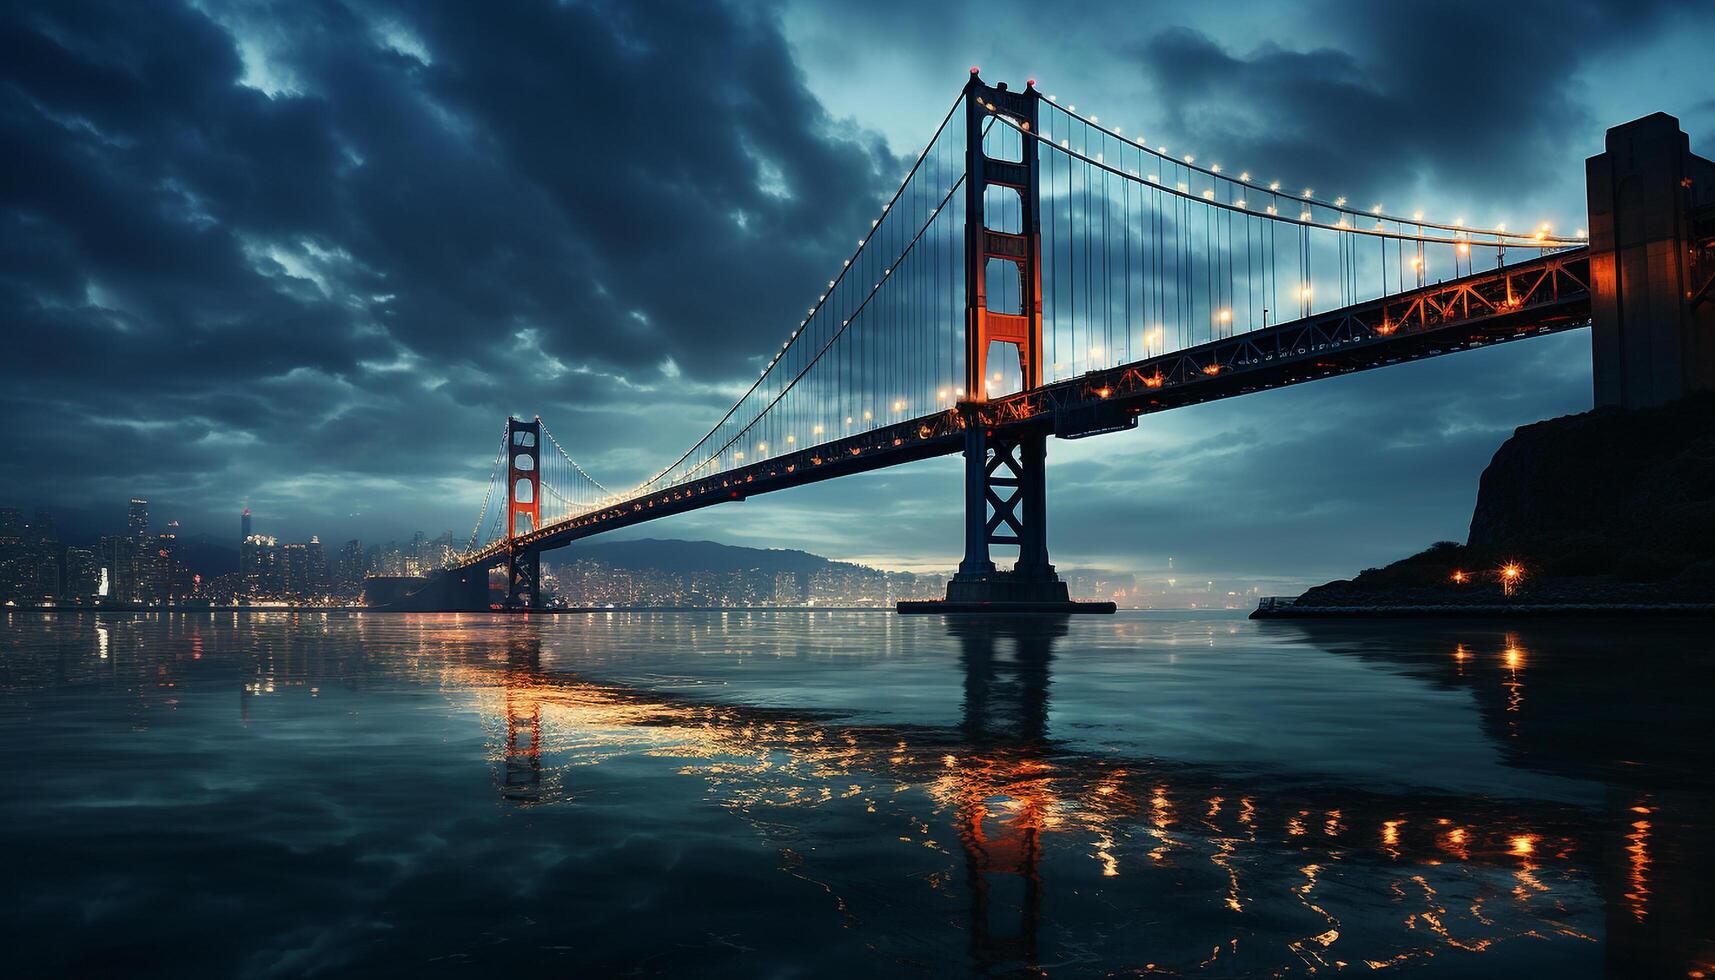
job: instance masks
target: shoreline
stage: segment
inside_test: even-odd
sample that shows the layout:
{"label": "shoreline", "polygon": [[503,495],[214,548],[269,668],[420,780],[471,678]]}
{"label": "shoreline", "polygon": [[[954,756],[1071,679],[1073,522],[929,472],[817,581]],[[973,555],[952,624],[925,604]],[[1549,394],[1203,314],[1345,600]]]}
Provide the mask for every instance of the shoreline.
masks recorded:
{"label": "shoreline", "polygon": [[1285,603],[1261,605],[1248,616],[1255,620],[1282,619],[1492,618],[1677,616],[1715,616],[1715,603],[1565,603],[1384,605],[1362,606],[1302,606]]}

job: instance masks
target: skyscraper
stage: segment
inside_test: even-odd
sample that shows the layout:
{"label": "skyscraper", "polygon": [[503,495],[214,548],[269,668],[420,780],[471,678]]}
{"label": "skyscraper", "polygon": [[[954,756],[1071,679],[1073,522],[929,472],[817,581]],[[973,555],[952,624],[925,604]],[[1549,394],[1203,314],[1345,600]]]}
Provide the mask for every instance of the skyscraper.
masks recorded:
{"label": "skyscraper", "polygon": [[129,501],[127,517],[128,532],[133,538],[141,539],[147,536],[149,521],[148,501],[145,499],[133,498]]}
{"label": "skyscraper", "polygon": [[250,508],[246,507],[242,510],[241,521],[241,543],[251,537],[253,533],[252,528],[252,518]]}
{"label": "skyscraper", "polygon": [[99,567],[96,552],[90,549],[72,547],[66,550],[65,559],[66,570],[65,589],[65,597],[87,601],[96,594],[99,584]]}

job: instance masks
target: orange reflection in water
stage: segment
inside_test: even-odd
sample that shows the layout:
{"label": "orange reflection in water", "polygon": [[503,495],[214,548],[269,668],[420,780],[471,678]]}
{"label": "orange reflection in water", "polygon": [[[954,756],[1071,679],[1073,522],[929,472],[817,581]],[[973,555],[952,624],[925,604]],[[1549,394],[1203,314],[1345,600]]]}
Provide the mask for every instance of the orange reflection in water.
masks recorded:
{"label": "orange reflection in water", "polygon": [[1653,809],[1642,802],[1630,808],[1637,818],[1630,823],[1630,832],[1626,834],[1626,850],[1629,868],[1628,877],[1628,889],[1624,896],[1635,920],[1641,922],[1647,917],[1650,892],[1649,883],[1649,872],[1652,861],[1649,849],[1649,842],[1652,826],[1648,817]]}
{"label": "orange reflection in water", "polygon": [[[984,962],[1035,961],[1045,855],[1054,840],[1079,853],[1095,882],[1163,872],[1170,854],[1185,854],[1179,874],[1198,856],[1220,870],[1225,887],[1207,896],[1231,915],[1268,907],[1269,896],[1245,878],[1292,849],[1308,858],[1292,895],[1325,924],[1312,934],[1286,941],[1295,970],[1340,966],[1336,950],[1350,943],[1330,902],[1317,896],[1322,875],[1351,876],[1350,857],[1368,849],[1428,870],[1445,861],[1497,864],[1503,854],[1528,865],[1518,870],[1521,903],[1549,890],[1535,863],[1541,834],[1512,814],[1483,808],[1450,819],[1433,813],[1389,815],[1398,797],[1335,799],[1257,797],[1142,763],[1119,769],[1103,758],[1052,753],[1038,735],[1010,743],[999,735],[975,741],[962,731],[852,726],[795,712],[683,700],[656,691],[590,682],[544,668],[527,652],[446,666],[443,677],[448,689],[474,691],[485,716],[495,720],[494,760],[501,768],[502,798],[525,804],[565,799],[560,778],[612,756],[639,753],[683,760],[679,773],[706,781],[710,798],[772,835],[794,809],[825,807],[850,799],[875,820],[905,820],[898,845],[964,858],[965,874],[936,874],[942,888],[964,881],[971,904],[973,950]],[[1373,934],[1344,958],[1379,965],[1432,955],[1439,946],[1479,952],[1496,940],[1517,934],[1481,914],[1479,896],[1459,929],[1436,901],[1425,870],[1396,901],[1429,903],[1405,916],[1437,940],[1377,950]],[[792,846],[781,867],[829,892],[841,916],[853,917],[835,879],[814,879],[815,850]],[[1023,899],[1012,901],[1013,890],[993,887],[1003,879],[1024,883]],[[1348,824],[1381,828],[1378,837],[1345,834]],[[1026,704],[1018,715],[1039,726],[1042,709]],[[909,802],[918,793],[933,805],[921,814]],[[987,709],[997,708],[998,685],[985,693]],[[959,848],[942,846],[949,830]],[[1180,810],[1196,815],[1182,824]]]}

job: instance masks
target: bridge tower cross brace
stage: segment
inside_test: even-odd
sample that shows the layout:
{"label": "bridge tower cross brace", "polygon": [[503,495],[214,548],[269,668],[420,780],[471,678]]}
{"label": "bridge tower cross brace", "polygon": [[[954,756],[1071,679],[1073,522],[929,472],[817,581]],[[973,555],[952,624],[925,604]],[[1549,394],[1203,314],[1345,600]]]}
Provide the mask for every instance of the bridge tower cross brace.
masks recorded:
{"label": "bridge tower cross brace", "polygon": [[539,418],[527,421],[509,417],[506,432],[507,474],[506,536],[507,541],[506,566],[507,592],[505,607],[509,609],[535,608],[540,605],[540,550],[529,547],[521,539],[541,527],[541,472],[540,465],[541,423]]}
{"label": "bridge tower cross brace", "polygon": [[[1009,91],[1005,85],[988,86],[973,72],[966,88],[966,400],[959,406],[965,422],[965,555],[947,593],[948,603],[1067,603],[1069,593],[1047,558],[1045,492],[1046,428],[1002,432],[985,422],[982,409],[987,399],[988,353],[992,341],[1007,344],[1017,353],[1024,390],[1041,386],[1043,339],[1040,250],[1040,174],[1036,141],[1028,135],[1019,140],[1022,148],[1018,161],[991,158],[984,149],[984,122],[1003,114],[1028,134],[1037,133],[1040,96],[1032,83],[1022,92]],[[1017,268],[1019,305],[1011,310],[990,309],[986,276],[991,261],[1005,262]],[[989,228],[984,205],[989,186],[1003,187],[1018,195],[1022,223],[1016,232]],[[1020,556],[1012,571],[997,570],[988,550],[993,544],[1018,546]]]}

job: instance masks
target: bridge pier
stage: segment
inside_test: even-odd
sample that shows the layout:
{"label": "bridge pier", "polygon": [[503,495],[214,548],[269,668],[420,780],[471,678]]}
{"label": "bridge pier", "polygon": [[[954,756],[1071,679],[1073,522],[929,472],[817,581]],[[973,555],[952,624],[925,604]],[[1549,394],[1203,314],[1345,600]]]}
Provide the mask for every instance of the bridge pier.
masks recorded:
{"label": "bridge pier", "polygon": [[1608,130],[1605,152],[1587,160],[1594,390],[1596,405],[1641,408],[1665,404],[1694,392],[1715,389],[1715,163],[1690,153],[1688,139],[1674,116],[1656,113]]}
{"label": "bridge pier", "polygon": [[507,593],[504,608],[509,611],[525,611],[542,607],[540,552],[536,550],[518,550],[508,554],[506,563]]}
{"label": "bridge pier", "polygon": [[[1112,602],[1074,602],[1049,559],[1046,529],[1046,430],[1036,429],[1009,431],[984,429],[974,405],[965,406],[965,555],[942,601],[900,601],[896,607],[901,613],[954,612],[999,613],[1110,613],[1116,610]],[[1011,569],[998,569],[990,554],[991,545],[1018,546],[1019,558]]]}

